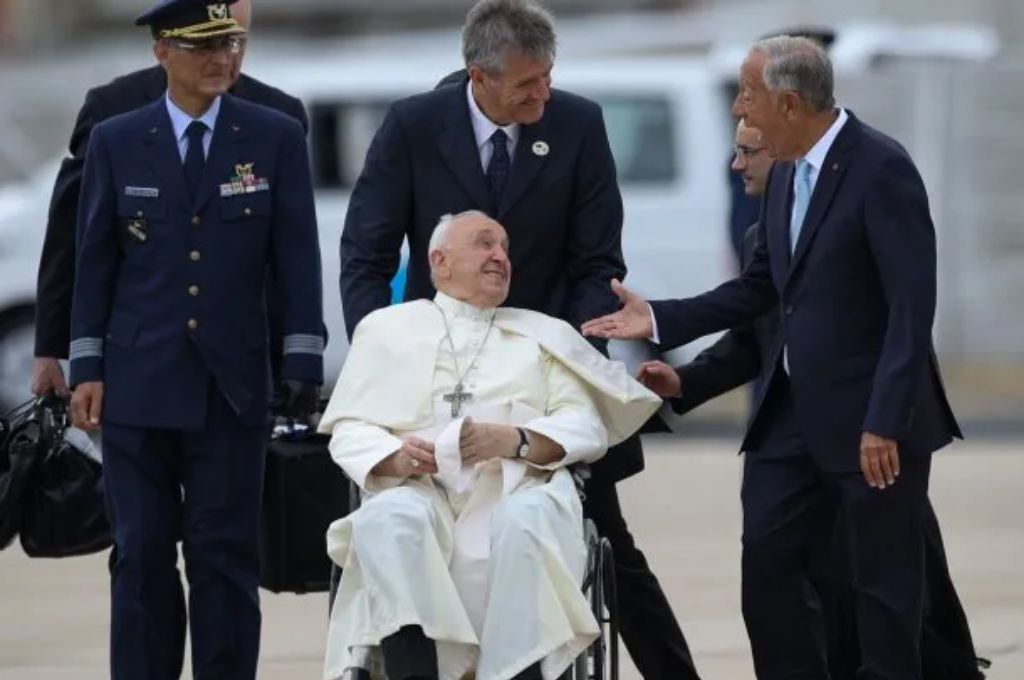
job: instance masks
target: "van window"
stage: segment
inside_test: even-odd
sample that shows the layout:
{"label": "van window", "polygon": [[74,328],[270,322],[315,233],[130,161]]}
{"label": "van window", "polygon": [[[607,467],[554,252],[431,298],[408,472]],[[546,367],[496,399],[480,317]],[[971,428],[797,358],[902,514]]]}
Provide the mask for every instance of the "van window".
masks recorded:
{"label": "van window", "polygon": [[[624,185],[674,182],[679,172],[675,151],[675,136],[671,106],[666,98],[653,95],[636,96],[611,95],[594,97],[602,106],[612,152],[616,162],[619,182]],[[311,135],[310,151],[315,185],[319,188],[350,191],[362,170],[367,150],[390,104],[390,100],[363,100],[338,102],[315,102],[310,107]]]}
{"label": "van window", "polygon": [[675,181],[680,171],[675,154],[676,147],[671,104],[666,98],[654,95],[642,96],[599,95],[593,98],[602,106],[611,149],[616,162],[619,182],[624,185],[633,184],[668,183]]}
{"label": "van window", "polygon": [[372,101],[316,102],[310,108],[310,152],[315,186],[319,188],[350,191],[361,172],[367,151],[375,133],[382,122],[389,104],[388,100]]}

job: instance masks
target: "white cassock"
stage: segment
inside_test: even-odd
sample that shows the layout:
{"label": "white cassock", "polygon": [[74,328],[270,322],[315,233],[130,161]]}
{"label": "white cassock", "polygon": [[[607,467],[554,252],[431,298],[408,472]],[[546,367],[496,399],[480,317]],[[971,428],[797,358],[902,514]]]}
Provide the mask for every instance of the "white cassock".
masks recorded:
{"label": "white cassock", "polygon": [[[325,678],[340,678],[353,664],[365,667],[382,640],[407,625],[419,625],[437,645],[440,679],[456,680],[474,669],[478,680],[507,680],[541,658],[544,678],[556,678],[600,633],[581,590],[586,559],[581,506],[568,465],[596,460],[611,446],[637,430],[662,402],[630,377],[621,363],[608,361],[566,323],[531,311],[499,308],[488,336],[493,310],[482,310],[439,293],[434,302],[418,301],[382,309],[366,317],[358,326],[342,372],[319,428],[332,436],[330,447],[333,458],[365,492],[361,509],[331,524],[327,537],[329,556],[344,569],[328,630]],[[458,444],[460,428],[466,415],[478,422],[517,425],[552,439],[566,450],[565,459],[544,467],[506,458],[493,459],[472,469],[462,467]],[[439,472],[401,480],[370,475],[371,468],[390,455],[411,435],[434,442]],[[462,382],[472,397],[453,418],[451,402],[444,400],[472,363]],[[448,342],[445,321],[451,332],[456,361]]]}

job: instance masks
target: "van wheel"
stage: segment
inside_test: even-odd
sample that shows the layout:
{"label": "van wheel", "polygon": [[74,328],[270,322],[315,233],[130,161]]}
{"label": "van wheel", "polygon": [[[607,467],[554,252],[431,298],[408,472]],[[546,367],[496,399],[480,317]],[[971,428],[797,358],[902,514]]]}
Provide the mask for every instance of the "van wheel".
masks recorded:
{"label": "van wheel", "polygon": [[31,384],[34,354],[34,309],[30,307],[21,307],[0,314],[0,413],[4,413],[31,398]]}

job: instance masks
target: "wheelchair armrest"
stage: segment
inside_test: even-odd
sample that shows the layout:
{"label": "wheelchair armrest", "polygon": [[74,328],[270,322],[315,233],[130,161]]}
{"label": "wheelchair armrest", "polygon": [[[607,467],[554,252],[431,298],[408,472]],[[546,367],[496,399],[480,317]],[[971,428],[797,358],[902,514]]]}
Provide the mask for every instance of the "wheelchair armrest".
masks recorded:
{"label": "wheelchair armrest", "polygon": [[360,507],[361,501],[361,490],[357,483],[348,478],[348,491],[349,513],[356,511]]}

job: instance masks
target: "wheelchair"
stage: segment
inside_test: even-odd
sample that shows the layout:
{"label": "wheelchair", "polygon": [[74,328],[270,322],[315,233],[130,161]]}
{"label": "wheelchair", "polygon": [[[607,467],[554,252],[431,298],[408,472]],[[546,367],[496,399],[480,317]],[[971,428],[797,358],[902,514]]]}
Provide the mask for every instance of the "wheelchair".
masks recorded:
{"label": "wheelchair", "polygon": [[[619,680],[619,668],[618,603],[614,569],[614,557],[610,540],[599,535],[595,524],[588,518],[584,518],[584,538],[587,548],[587,563],[582,588],[600,629],[600,635],[574,662],[559,680]],[[332,609],[341,576],[341,568],[332,562],[330,580],[328,613]],[[348,480],[349,513],[353,512],[360,507],[361,491],[356,483]],[[585,469],[581,475],[577,469],[572,472],[582,501],[584,496],[583,484],[588,475]]]}

